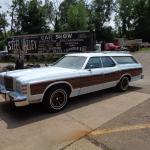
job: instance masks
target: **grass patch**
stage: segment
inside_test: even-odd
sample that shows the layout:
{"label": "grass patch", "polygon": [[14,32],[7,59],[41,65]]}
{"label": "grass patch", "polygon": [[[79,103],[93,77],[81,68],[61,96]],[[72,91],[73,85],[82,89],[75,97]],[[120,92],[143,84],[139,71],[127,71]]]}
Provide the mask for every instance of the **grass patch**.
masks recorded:
{"label": "grass patch", "polygon": [[148,48],[141,48],[140,51],[150,51],[150,47]]}

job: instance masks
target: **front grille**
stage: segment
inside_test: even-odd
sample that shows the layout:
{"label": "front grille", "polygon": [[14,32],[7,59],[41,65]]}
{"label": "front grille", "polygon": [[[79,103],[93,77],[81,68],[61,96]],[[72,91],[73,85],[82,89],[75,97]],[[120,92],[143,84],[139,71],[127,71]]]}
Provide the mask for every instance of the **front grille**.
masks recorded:
{"label": "front grille", "polygon": [[2,84],[4,84],[3,81],[3,76],[0,76],[0,84],[4,85]]}
{"label": "front grille", "polygon": [[4,76],[4,83],[6,90],[12,91],[13,89],[13,78],[12,77]]}

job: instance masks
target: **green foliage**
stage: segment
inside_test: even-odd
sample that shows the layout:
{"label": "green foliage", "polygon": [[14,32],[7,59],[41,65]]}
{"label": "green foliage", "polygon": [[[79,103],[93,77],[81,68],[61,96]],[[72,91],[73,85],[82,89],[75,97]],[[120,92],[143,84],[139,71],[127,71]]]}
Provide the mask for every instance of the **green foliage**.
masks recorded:
{"label": "green foliage", "polygon": [[[45,0],[45,4],[42,4],[40,0],[13,0],[12,5],[9,11],[9,13],[11,17],[11,28],[10,35],[31,34],[44,33],[49,32],[52,27],[54,27],[54,31],[67,31],[88,30],[86,29],[92,30],[96,30],[96,32],[98,40],[102,40],[103,38],[110,41],[110,38],[113,39],[113,33],[111,28],[105,26],[104,24],[110,20],[110,16],[112,11],[113,1],[114,0],[96,0],[92,1],[90,5],[86,4],[85,0],[65,0],[60,3],[59,9],[57,9],[55,3],[49,0]],[[104,35],[109,34],[108,38]]]}
{"label": "green foliage", "polygon": [[28,31],[28,33],[43,33],[47,31],[48,30],[46,24],[46,15],[43,8],[37,0],[32,0],[29,2],[28,11],[28,25],[26,26]]}
{"label": "green foliage", "polygon": [[[51,31],[60,32],[58,31],[85,30],[95,30],[96,36],[97,41],[105,40],[106,42],[114,40],[114,34],[115,32],[117,37],[125,37],[130,39],[135,38],[141,38],[145,41],[150,41],[150,0],[92,0],[88,5],[86,0],[65,0],[61,1],[60,5],[56,4],[58,1],[45,0],[45,3],[41,3],[44,1],[38,0],[12,0],[12,4],[8,12],[11,17],[10,31],[6,32],[6,28],[8,25],[6,18],[6,12],[0,12],[0,35],[1,47],[3,47],[5,41],[8,36],[11,35],[29,34],[46,33]],[[110,26],[106,26],[112,17],[113,11],[115,11],[115,16],[116,32]]]}
{"label": "green foliage", "polygon": [[135,6],[134,18],[135,22],[134,20],[135,28],[134,37],[141,38],[145,41],[150,42],[150,18],[149,20],[150,14],[150,0],[141,0],[137,1],[137,2]]}
{"label": "green foliage", "polygon": [[[105,23],[109,21],[110,19],[111,11],[112,13],[113,0],[93,0],[90,6],[87,6],[84,0],[64,0],[61,4],[59,8],[59,15],[56,21],[57,21],[57,31],[61,31],[80,30],[88,30],[86,29],[92,30],[96,30],[96,36],[98,41],[101,40],[112,40],[113,38],[113,34],[112,30],[108,27],[105,27]],[[105,34],[105,33],[107,33],[108,39]]]}
{"label": "green foliage", "polygon": [[64,0],[60,5],[58,14],[57,15],[55,27],[55,31],[68,31],[75,30],[73,31],[80,30],[86,30],[88,27],[88,13],[85,1],[83,0]]}
{"label": "green foliage", "polygon": [[94,22],[95,28],[97,31],[101,30],[101,29],[104,25],[104,23],[110,21],[110,17],[113,7],[113,0],[93,0],[91,7],[91,11],[92,19],[91,17],[93,24]]}
{"label": "green foliage", "polygon": [[130,36],[130,32],[133,28],[133,24],[134,10],[136,0],[118,0],[116,1],[116,5],[115,12],[116,10],[115,22],[118,29],[118,34],[119,32],[120,36],[130,38],[131,34]]}
{"label": "green foliage", "polygon": [[98,41],[102,40],[105,35],[105,32],[107,32],[111,34],[111,35],[106,35],[111,38],[112,33],[110,29],[105,27],[105,23],[110,21],[110,17],[113,9],[113,0],[93,0],[91,5],[90,14],[91,14],[90,19],[90,24],[92,24],[94,29],[96,30],[96,36]]}
{"label": "green foliage", "polygon": [[12,19],[11,26],[11,32],[14,32],[16,34],[23,34],[24,28],[26,27],[27,23],[27,5],[24,0],[13,0],[12,2],[11,11],[9,12]]}
{"label": "green foliage", "polygon": [[56,30],[63,31],[67,30],[68,22],[68,11],[69,7],[75,5],[77,2],[77,0],[65,0],[63,1],[62,2],[59,7],[59,11],[57,15],[59,15],[56,17],[58,17],[56,21],[57,21],[57,27],[58,29]]}
{"label": "green foliage", "polygon": [[115,35],[114,36],[114,32],[112,28],[113,27],[103,27],[103,31],[102,29],[100,33],[99,31],[96,35],[98,37],[95,39],[99,39],[99,41],[103,41],[110,42],[114,41]]}
{"label": "green foliage", "polygon": [[3,51],[5,47],[5,41],[4,40],[0,40],[0,51]]}
{"label": "green foliage", "polygon": [[139,38],[144,40],[142,41],[149,41],[150,43],[150,18],[149,20],[150,14],[150,0],[117,0],[116,3],[116,15],[115,19],[116,25],[118,31],[118,35],[120,35],[120,37],[126,37],[130,39],[135,38]]}
{"label": "green foliage", "polygon": [[82,1],[78,1],[80,2],[74,5],[70,5],[70,6],[68,10],[67,17],[68,15],[68,30],[75,30],[73,31],[80,30],[85,30],[87,29],[88,21],[87,10],[84,2]]}
{"label": "green foliage", "polygon": [[42,10],[44,14],[45,12],[45,16],[47,19],[49,24],[53,25],[54,27],[55,23],[55,14],[57,13],[54,9],[54,7],[52,1],[46,0],[45,0],[45,4],[42,9],[44,10]]}
{"label": "green foliage", "polygon": [[140,51],[150,51],[150,48],[141,48]]}
{"label": "green foliage", "polygon": [[6,14],[2,12],[0,12],[0,50],[4,50],[5,45],[5,41],[7,37],[6,28],[8,25],[8,23],[6,19]]}
{"label": "green foliage", "polygon": [[24,0],[13,0],[12,3],[10,14],[12,18],[12,29],[15,34],[31,34],[48,32],[49,30],[48,23],[47,25],[47,20],[48,18],[51,22],[52,20],[52,19],[51,15],[53,7],[52,6],[52,2],[51,4],[48,0],[47,3],[44,5],[42,5],[41,1],[35,0],[28,1]]}
{"label": "green foliage", "polygon": [[[6,32],[6,29],[5,29],[8,25],[8,23],[6,19],[6,14],[4,13],[0,13],[0,32],[2,33]],[[4,35],[4,38],[7,38],[5,36],[7,35]]]}

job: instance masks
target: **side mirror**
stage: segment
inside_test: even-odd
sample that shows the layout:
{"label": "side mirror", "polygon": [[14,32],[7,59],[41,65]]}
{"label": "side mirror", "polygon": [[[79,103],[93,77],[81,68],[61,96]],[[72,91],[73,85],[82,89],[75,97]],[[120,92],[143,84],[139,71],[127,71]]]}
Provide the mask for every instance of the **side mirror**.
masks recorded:
{"label": "side mirror", "polygon": [[89,63],[89,67],[88,70],[91,71],[94,67],[94,65],[90,64]]}

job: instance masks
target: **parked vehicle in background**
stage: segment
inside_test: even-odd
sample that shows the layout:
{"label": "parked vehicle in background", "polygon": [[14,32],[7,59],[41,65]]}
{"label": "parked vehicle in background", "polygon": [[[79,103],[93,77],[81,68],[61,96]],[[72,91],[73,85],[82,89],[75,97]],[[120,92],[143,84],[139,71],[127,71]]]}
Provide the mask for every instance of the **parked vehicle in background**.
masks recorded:
{"label": "parked vehicle in background", "polygon": [[6,72],[0,74],[0,92],[3,94],[7,101],[11,101],[17,106],[23,106],[28,105],[34,103],[42,103],[45,108],[50,111],[59,111],[63,109],[67,104],[69,98],[100,90],[112,87],[116,87],[121,91],[126,91],[129,86],[129,82],[135,81],[143,78],[142,71],[142,65],[136,61],[131,54],[125,53],[110,53],[105,52],[101,53],[80,53],[68,54],[58,61],[51,66],[35,69],[26,69],[14,71]]}
{"label": "parked vehicle in background", "polygon": [[0,59],[1,59],[8,55],[8,51],[0,51]]}
{"label": "parked vehicle in background", "polygon": [[117,40],[121,47],[122,47],[126,49],[127,49],[127,50],[132,52],[137,51],[142,47],[142,39],[136,39],[130,40],[123,38],[118,38],[117,37],[116,42]]}
{"label": "parked vehicle in background", "polygon": [[142,44],[142,48],[149,48],[150,47],[150,43],[147,42],[143,42]]}
{"label": "parked vehicle in background", "polygon": [[115,43],[105,43],[105,47],[104,50],[107,51],[115,51],[120,50],[121,46],[120,48],[120,45],[115,45]]}
{"label": "parked vehicle in background", "polygon": [[138,40],[126,40],[125,46],[128,50],[132,52],[137,51],[140,49],[140,46],[138,42],[136,41]]}

